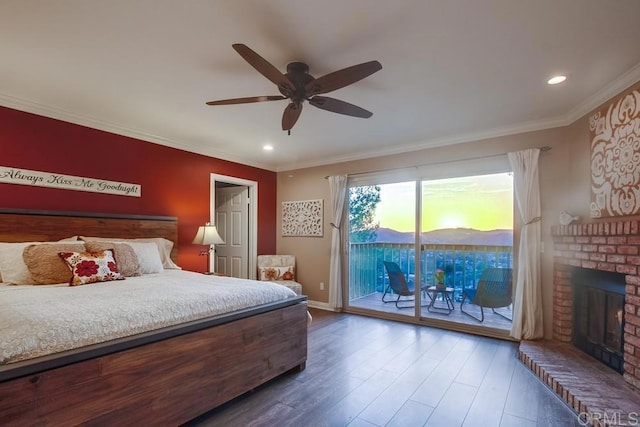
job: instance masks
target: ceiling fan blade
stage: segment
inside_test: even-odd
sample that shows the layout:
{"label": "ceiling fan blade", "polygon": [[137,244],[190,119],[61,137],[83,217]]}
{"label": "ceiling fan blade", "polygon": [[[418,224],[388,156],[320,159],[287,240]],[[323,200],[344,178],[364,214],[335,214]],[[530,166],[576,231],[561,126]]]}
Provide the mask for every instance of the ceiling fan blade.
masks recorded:
{"label": "ceiling fan blade", "polygon": [[250,97],[229,99],[213,101],[206,102],[206,104],[211,106],[216,105],[226,105],[237,104],[258,102],[269,101],[273,101],[287,99],[286,97],[278,95],[279,96],[264,96]]}
{"label": "ceiling fan blade", "polygon": [[368,62],[356,65],[336,71],[318,78],[308,83],[305,88],[308,97],[318,94],[327,93],[341,88],[356,82],[367,77],[372,74],[382,69],[382,65],[377,61]]}
{"label": "ceiling fan blade", "polygon": [[232,47],[253,67],[264,76],[278,86],[279,89],[284,95],[289,96],[295,92],[295,86],[286,77],[286,76],[270,63],[250,48],[243,44],[233,44]]}
{"label": "ceiling fan blade", "polygon": [[309,100],[309,103],[314,106],[321,109],[332,112],[361,118],[367,118],[372,117],[373,113],[355,105],[333,98],[321,96],[315,96]]}
{"label": "ceiling fan blade", "polygon": [[285,131],[290,131],[297,121],[301,113],[302,109],[302,104],[295,102],[291,102],[286,108],[283,115],[282,122],[282,129]]}

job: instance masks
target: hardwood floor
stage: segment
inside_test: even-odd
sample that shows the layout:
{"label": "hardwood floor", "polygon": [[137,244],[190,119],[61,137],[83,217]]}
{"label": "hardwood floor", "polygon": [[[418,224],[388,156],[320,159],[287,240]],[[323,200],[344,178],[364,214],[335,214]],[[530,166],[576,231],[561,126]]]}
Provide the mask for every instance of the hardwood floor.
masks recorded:
{"label": "hardwood floor", "polygon": [[480,426],[485,427],[580,426],[576,415],[517,360],[517,343],[404,323],[311,309],[314,320],[309,328],[308,361],[305,371],[285,375],[190,422],[189,426],[427,426]]}

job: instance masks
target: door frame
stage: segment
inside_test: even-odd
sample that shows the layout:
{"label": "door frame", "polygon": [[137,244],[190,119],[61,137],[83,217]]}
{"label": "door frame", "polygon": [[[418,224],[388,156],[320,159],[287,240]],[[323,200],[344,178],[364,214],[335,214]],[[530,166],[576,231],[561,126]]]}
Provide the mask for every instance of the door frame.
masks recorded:
{"label": "door frame", "polygon": [[221,182],[248,187],[249,197],[249,219],[248,217],[249,231],[247,234],[248,242],[248,252],[249,256],[248,263],[248,276],[251,280],[256,278],[257,258],[257,228],[258,208],[257,204],[258,196],[258,182],[234,177],[211,173],[210,176],[210,222],[215,225],[215,202],[216,204],[215,192],[216,182]]}

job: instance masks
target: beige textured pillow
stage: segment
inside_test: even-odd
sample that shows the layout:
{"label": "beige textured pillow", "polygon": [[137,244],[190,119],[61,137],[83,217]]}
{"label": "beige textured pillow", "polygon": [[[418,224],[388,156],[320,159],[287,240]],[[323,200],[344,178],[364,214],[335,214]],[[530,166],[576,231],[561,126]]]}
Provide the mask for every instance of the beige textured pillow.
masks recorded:
{"label": "beige textured pillow", "polygon": [[97,252],[111,249],[115,256],[115,261],[122,276],[129,277],[141,275],[139,260],[133,248],[129,244],[123,243],[96,241],[85,241],[86,248],[88,252]]}
{"label": "beige textured pillow", "polygon": [[59,256],[59,252],[83,252],[85,247],[83,242],[72,243],[67,243],[32,244],[26,247],[23,252],[23,259],[30,273],[32,284],[40,285],[51,284],[65,283],[69,282],[72,274],[67,264]]}

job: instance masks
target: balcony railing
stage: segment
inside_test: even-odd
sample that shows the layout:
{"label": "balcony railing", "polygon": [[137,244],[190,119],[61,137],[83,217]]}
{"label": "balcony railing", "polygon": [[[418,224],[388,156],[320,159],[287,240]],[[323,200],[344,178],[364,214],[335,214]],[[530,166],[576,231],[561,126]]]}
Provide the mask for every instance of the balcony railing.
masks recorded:
{"label": "balcony railing", "polygon": [[[441,244],[422,244],[420,247],[421,285],[435,285],[434,273],[438,269],[445,271],[445,285],[454,288],[454,301],[460,301],[463,288],[475,287],[485,267],[512,268],[512,246],[457,245]],[[415,284],[415,246],[411,244],[377,243],[351,243],[349,257],[349,301],[378,292],[383,292],[388,284],[388,278],[384,268],[383,261],[392,261],[397,263],[405,274],[410,285]]]}

